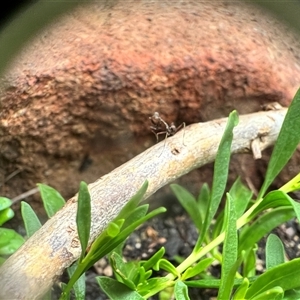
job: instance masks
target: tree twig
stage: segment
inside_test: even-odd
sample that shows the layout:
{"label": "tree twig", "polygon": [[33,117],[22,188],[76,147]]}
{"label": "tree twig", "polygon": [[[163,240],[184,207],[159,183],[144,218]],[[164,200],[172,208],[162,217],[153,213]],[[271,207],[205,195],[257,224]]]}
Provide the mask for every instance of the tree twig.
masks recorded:
{"label": "tree twig", "polygon": [[[198,123],[186,127],[174,136],[155,145],[121,166],[89,185],[92,203],[92,219],[90,239],[90,243],[105,229],[107,225],[119,212],[126,203],[137,191],[145,180],[149,180],[149,187],[145,196],[147,198],[160,188],[194,169],[213,161],[216,155],[218,146],[225,128],[227,118],[204,123]],[[81,251],[76,228],[76,220],[77,197],[76,195],[57,213],[14,254],[4,263],[0,270],[0,299],[33,299],[40,298],[52,285],[56,277],[66,268],[79,257]],[[255,149],[255,156],[259,157],[260,151],[274,144],[276,140],[286,113],[286,108],[281,110],[262,112],[241,116],[239,124],[234,130],[234,138],[232,146],[232,153],[245,152]]]}

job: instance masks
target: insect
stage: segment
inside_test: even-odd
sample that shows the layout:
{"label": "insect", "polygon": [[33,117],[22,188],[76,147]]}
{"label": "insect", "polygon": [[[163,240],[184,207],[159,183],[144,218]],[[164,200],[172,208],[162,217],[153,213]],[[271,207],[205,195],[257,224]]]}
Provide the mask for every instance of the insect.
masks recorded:
{"label": "insect", "polygon": [[151,128],[151,130],[154,134],[156,137],[158,143],[159,139],[159,135],[165,135],[165,139],[170,136],[172,136],[176,134],[182,127],[185,128],[185,124],[184,122],[179,126],[177,128],[173,121],[170,125],[165,121],[161,118],[158,112],[154,112],[154,114],[150,117],[149,118],[151,122],[150,130]]}

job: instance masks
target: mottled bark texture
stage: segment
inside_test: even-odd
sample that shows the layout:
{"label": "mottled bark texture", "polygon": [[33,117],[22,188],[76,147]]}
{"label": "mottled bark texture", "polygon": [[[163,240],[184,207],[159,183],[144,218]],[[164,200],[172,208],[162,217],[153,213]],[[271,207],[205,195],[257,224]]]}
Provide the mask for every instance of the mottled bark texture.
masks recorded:
{"label": "mottled bark texture", "polygon": [[[99,1],[76,9],[54,23],[52,27],[43,30],[15,60],[2,80],[1,95],[0,141],[1,149],[0,155],[2,194],[12,197],[33,187],[36,182],[45,182],[55,187],[65,195],[70,196],[75,192],[81,179],[91,182],[150,146],[155,140],[149,130],[148,117],[157,110],[169,121],[192,123],[226,116],[233,108],[242,113],[258,111],[263,103],[275,100],[287,106],[300,84],[299,59],[298,55],[300,48],[291,30],[257,9],[240,2],[203,1],[182,1]],[[17,170],[21,171],[3,185],[5,178]],[[253,181],[257,178],[257,167],[253,167]],[[204,181],[209,177],[202,171]],[[92,165],[86,171],[86,166],[92,161]]]}

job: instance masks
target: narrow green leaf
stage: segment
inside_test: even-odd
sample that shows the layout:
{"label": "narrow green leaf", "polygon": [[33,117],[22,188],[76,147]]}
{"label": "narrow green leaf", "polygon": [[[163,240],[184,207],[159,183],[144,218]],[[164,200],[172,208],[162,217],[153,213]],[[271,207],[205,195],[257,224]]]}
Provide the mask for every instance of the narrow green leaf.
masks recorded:
{"label": "narrow green leaf", "polygon": [[272,191],[267,194],[263,199],[257,208],[254,210],[253,215],[256,215],[264,210],[271,208],[286,206],[287,207],[289,206],[293,208],[296,215],[299,221],[300,221],[300,203],[299,203],[292,199],[289,195],[284,192],[280,190],[275,190],[277,191]]}
{"label": "narrow green leaf", "polygon": [[145,271],[150,270],[148,269],[153,268],[154,265],[158,263],[158,262],[163,256],[165,252],[165,248],[163,247],[158,251],[150,258],[145,262],[142,263],[143,268],[144,266]]}
{"label": "narrow green leaf", "polygon": [[222,210],[218,215],[215,221],[215,224],[210,227],[213,227],[212,232],[212,240],[216,238],[219,234],[223,232],[224,230],[225,223],[224,222],[224,210]]}
{"label": "narrow green leaf", "polygon": [[224,220],[225,224],[225,236],[223,250],[223,256],[221,272],[221,283],[218,295],[218,299],[230,299],[230,297],[234,283],[234,278],[237,268],[235,264],[237,260],[238,244],[237,232],[236,225],[236,210],[233,199],[229,193],[227,193],[227,200],[225,210],[225,216]]}
{"label": "narrow green leaf", "polygon": [[136,287],[137,286],[140,284],[144,284],[148,278],[152,275],[152,270],[145,271],[144,267],[141,266],[140,261],[139,262],[135,262],[135,266],[137,271],[137,274],[132,278],[134,278],[133,281]]}
{"label": "narrow green leaf", "polygon": [[253,212],[252,215],[253,218],[255,216],[267,209],[271,208],[275,208],[285,206],[289,206],[291,205],[287,198],[286,199],[286,194],[278,190],[276,190],[268,193],[263,199]]}
{"label": "narrow green leaf", "polygon": [[[238,115],[236,111],[233,111],[229,116],[225,130],[219,146],[215,161],[214,168],[214,174],[210,201],[206,215],[206,217],[202,228],[202,232],[206,233],[210,224],[218,208],[224,192],[226,186],[228,174],[229,160],[230,162],[231,147],[233,136],[233,129],[238,123]],[[202,234],[195,247],[195,251],[200,248],[205,235]]]}
{"label": "narrow green leaf", "polygon": [[273,234],[269,234],[266,244],[266,268],[269,269],[285,262],[285,257],[284,248],[280,238]]}
{"label": "narrow green leaf", "polygon": [[147,280],[147,282],[143,284],[141,284],[136,288],[140,295],[145,296],[145,297],[145,299],[148,299],[150,297],[146,297],[147,294],[149,293],[153,293],[153,290],[156,290],[157,292],[161,291],[166,288],[173,285],[173,281],[170,281],[168,278],[164,277],[155,277]]}
{"label": "narrow green leaf", "polygon": [[158,214],[166,211],[166,208],[161,207],[156,209],[148,214],[142,218],[138,220],[120,232],[120,234],[113,238],[108,237],[106,230],[99,236],[91,246],[90,250],[85,259],[87,261],[86,270],[90,267],[97,261],[104,256],[109,253],[125,240],[138,226],[142,224],[149,219],[157,215]]}
{"label": "narrow green leaf", "polygon": [[36,214],[29,204],[23,201],[21,201],[21,212],[24,224],[26,231],[27,236],[29,237],[31,236],[38,230],[42,227],[42,225],[39,220]]}
{"label": "narrow green leaf", "polygon": [[299,112],[300,110],[300,90],[299,88],[288,110],[286,115],[281,129],[269,162],[264,182],[258,196],[259,200],[265,193],[270,185],[291,157],[300,141],[300,124]]}
{"label": "narrow green leaf", "polygon": [[239,249],[239,254],[243,250],[247,251],[249,249],[257,242],[266,234],[268,234],[271,230],[275,228],[281,224],[291,219],[295,216],[294,210],[290,207],[279,207],[267,212],[260,217],[243,232],[240,238]]}
{"label": "narrow green leaf", "polygon": [[91,220],[91,201],[89,192],[87,184],[85,182],[81,182],[79,191],[78,196],[78,204],[76,218],[77,229],[82,251],[81,254],[80,260],[82,260],[85,255],[85,253],[88,243],[90,234]]}
{"label": "narrow green leaf", "polygon": [[[203,288],[216,288],[216,289],[220,287],[220,284],[221,280],[219,279],[199,279],[201,280],[197,280],[185,281],[185,284],[190,287]],[[241,285],[243,281],[243,279],[241,278],[239,279],[234,279],[234,287],[237,287]],[[256,280],[256,276],[255,278],[248,278],[250,282],[251,283],[255,281]]]}
{"label": "narrow green leaf", "polygon": [[234,183],[231,188],[229,192],[229,193],[233,199],[235,204],[237,214],[237,218],[239,218],[245,211],[252,197],[252,192],[246,187],[242,183],[239,177]]}
{"label": "narrow green leaf", "polygon": [[[120,281],[130,288],[130,289],[135,291],[136,287],[134,283],[131,278],[130,273],[131,273],[134,266],[135,265],[125,263],[122,258],[116,253],[112,253],[112,255],[110,255],[110,263],[115,273],[118,277],[121,280],[117,280]],[[134,272],[136,273],[137,269],[135,268]]]}
{"label": "narrow green leaf", "polygon": [[285,291],[283,300],[299,300],[300,298],[300,288],[296,289]]}
{"label": "narrow green leaf", "polygon": [[4,197],[0,197],[0,211],[8,208],[12,205],[12,201],[8,198]]}
{"label": "narrow green leaf", "polygon": [[[122,229],[123,230],[127,227],[134,223],[135,222],[143,218],[147,213],[149,208],[149,204],[145,204],[138,207],[137,207],[127,216],[123,226]],[[119,217],[120,216],[116,217],[119,218]]]}
{"label": "narrow green leaf", "polygon": [[11,229],[4,228],[0,228],[0,255],[10,255],[14,253],[24,242],[24,238],[15,231]]}
{"label": "narrow green leaf", "polygon": [[285,291],[287,290],[296,289],[300,287],[300,257],[293,260],[282,264],[272,268],[268,270],[257,278],[247,291],[246,297],[247,299],[252,298],[266,291],[279,286]]}
{"label": "narrow green leaf", "polygon": [[258,248],[257,244],[255,244],[248,250],[244,252],[246,252],[245,254],[243,266],[243,276],[248,278],[250,277],[254,277],[256,274],[256,258],[257,258],[256,254],[258,250]]}
{"label": "narrow green leaf", "polygon": [[[128,211],[128,214],[126,218],[126,220],[122,219],[119,219],[119,215],[117,216],[113,222],[109,223],[109,224],[106,231],[107,231],[108,235],[113,238],[117,236],[118,235],[116,231],[114,232],[115,236],[109,229],[110,229],[110,224],[115,223],[119,224],[119,228],[121,232],[122,231],[136,222],[140,220],[147,214],[149,206],[150,205],[146,204],[135,208],[130,214]],[[114,252],[120,253],[120,255],[121,255],[125,240],[123,242],[119,243],[119,245],[114,248]],[[120,220],[123,220],[121,226],[120,221]],[[99,242],[96,243],[100,243],[100,240]]]}
{"label": "narrow green leaf", "polygon": [[300,220],[300,203],[299,203],[294,200],[288,195],[284,193],[283,194],[285,197],[289,202],[291,206],[292,206],[296,216],[299,222]]}
{"label": "narrow green leaf", "polygon": [[208,268],[215,259],[213,258],[205,258],[199,262],[194,266],[193,267],[189,267],[184,273],[181,278],[183,281],[187,279],[195,276],[199,274]]}
{"label": "narrow green leaf", "polygon": [[148,181],[146,180],[138,191],[127,203],[122,209],[118,215],[118,218],[122,218],[126,219],[127,216],[131,214],[133,210],[137,207],[139,203],[142,199],[147,190],[148,186]]}
{"label": "narrow green leaf", "polygon": [[9,207],[9,208],[4,209],[0,211],[0,226],[1,226],[8,221],[14,217],[14,215],[15,215],[13,210]]}
{"label": "narrow green leaf", "polygon": [[253,300],[279,300],[283,299],[284,293],[284,292],[281,287],[278,286],[268,290],[250,299]]}
{"label": "narrow green leaf", "polygon": [[195,197],[188,191],[182,187],[176,184],[171,184],[170,187],[173,192],[183,208],[184,208],[189,215],[195,225],[199,231],[201,231],[202,223],[202,221],[200,213]]}
{"label": "narrow green leaf", "polygon": [[144,300],[144,298],[135,291],[132,290],[125,285],[111,278],[102,276],[98,276],[100,277],[96,277],[96,279],[100,287],[103,291],[109,298],[111,300]]}
{"label": "narrow green leaf", "polygon": [[165,259],[160,259],[158,262],[157,266],[154,266],[153,269],[157,271],[161,269],[166,271],[172,274],[177,277],[180,276],[176,268],[172,263]]}
{"label": "narrow green leaf", "polygon": [[176,300],[190,300],[188,293],[188,289],[187,287],[182,281],[178,280],[177,280],[175,284],[174,292]]}
{"label": "narrow green leaf", "polygon": [[245,297],[247,290],[249,286],[249,282],[248,278],[243,278],[243,282],[241,284],[237,289],[234,294],[233,299],[234,300],[238,300],[245,299]]}
{"label": "narrow green leaf", "polygon": [[57,191],[51,187],[44,184],[37,184],[39,188],[44,207],[48,217],[50,218],[59,210],[64,206],[65,202],[65,201],[58,191]]}
{"label": "narrow green leaf", "polygon": [[207,183],[204,183],[201,188],[197,201],[198,207],[198,209],[200,213],[202,222],[205,220],[206,212],[207,212],[210,198],[210,191],[209,187]]}
{"label": "narrow green leaf", "polygon": [[[75,294],[76,300],[85,300],[86,287],[85,278],[85,273],[83,273],[75,283],[73,287],[73,289]],[[69,277],[70,278],[72,277],[75,271],[78,266],[78,261],[77,261],[67,269]]]}

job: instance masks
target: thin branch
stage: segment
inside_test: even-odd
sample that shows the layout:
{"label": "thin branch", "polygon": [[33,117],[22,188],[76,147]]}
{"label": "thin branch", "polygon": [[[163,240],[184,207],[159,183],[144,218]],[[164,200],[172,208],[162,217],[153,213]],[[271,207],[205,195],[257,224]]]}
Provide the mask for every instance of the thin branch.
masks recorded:
{"label": "thin branch", "polygon": [[[194,169],[213,161],[226,124],[227,118],[204,123],[198,123],[186,127],[174,136],[153,146],[131,160],[89,185],[92,202],[92,218],[90,243],[105,229],[107,225],[119,212],[126,203],[139,189],[145,180],[149,180],[149,188],[144,198],[147,198],[160,188]],[[57,213],[14,254],[4,263],[0,270],[0,299],[35,299],[41,297],[52,285],[56,277],[79,257],[81,251],[76,228],[76,211],[77,205],[76,195]],[[275,143],[287,109],[282,110],[262,112],[241,116],[239,125],[234,129],[234,138],[232,146],[232,153],[249,152],[252,144],[255,139],[255,155],[259,157],[259,152]]]}
{"label": "thin branch", "polygon": [[32,189],[31,189],[28,191],[21,194],[17,196],[12,199],[12,203],[14,204],[21,200],[22,200],[38,192],[39,192],[39,188],[37,187]]}

